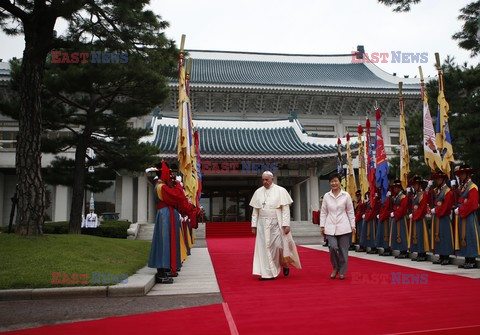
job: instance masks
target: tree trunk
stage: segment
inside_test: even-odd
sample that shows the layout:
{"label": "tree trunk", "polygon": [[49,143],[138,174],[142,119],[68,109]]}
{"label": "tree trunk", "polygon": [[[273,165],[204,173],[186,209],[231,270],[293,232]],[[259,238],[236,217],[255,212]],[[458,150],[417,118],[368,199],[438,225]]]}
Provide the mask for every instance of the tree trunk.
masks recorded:
{"label": "tree trunk", "polygon": [[88,146],[88,138],[91,136],[83,133],[80,137],[76,147],[75,156],[75,176],[74,181],[70,215],[69,228],[69,234],[81,234],[81,224],[83,204],[84,198],[85,176],[85,171],[86,167],[85,163],[86,153]]}
{"label": "tree trunk", "polygon": [[19,130],[16,151],[16,170],[18,178],[18,209],[16,221],[16,233],[20,235],[42,235],[45,208],[44,201],[45,192],[41,169],[41,133],[42,129],[41,106],[41,92],[46,58],[53,40],[53,30],[55,19],[37,15],[35,20],[24,22],[25,46],[22,63],[22,77],[20,85],[20,95]]}

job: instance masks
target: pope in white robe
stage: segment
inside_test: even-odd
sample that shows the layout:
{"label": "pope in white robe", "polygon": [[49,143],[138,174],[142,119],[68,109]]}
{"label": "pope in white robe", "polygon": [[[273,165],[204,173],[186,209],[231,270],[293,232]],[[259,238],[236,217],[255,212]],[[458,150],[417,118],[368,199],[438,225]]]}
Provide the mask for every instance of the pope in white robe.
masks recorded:
{"label": "pope in white robe", "polygon": [[293,201],[288,193],[284,188],[273,183],[273,174],[267,170],[262,176],[263,187],[257,189],[252,198],[250,204],[253,208],[251,225],[253,234],[256,234],[256,239],[254,255],[253,274],[261,276],[260,279],[273,279],[279,275],[283,268],[284,276],[288,275],[290,263],[300,270],[301,266],[294,240],[290,231],[290,205]]}

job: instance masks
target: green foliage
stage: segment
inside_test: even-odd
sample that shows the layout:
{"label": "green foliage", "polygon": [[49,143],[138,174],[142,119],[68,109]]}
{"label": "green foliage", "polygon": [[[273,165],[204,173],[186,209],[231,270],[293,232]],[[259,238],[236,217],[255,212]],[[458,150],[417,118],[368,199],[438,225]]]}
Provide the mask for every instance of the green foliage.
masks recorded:
{"label": "green foliage", "polygon": [[[131,223],[127,221],[109,221],[101,223],[100,227],[96,228],[82,228],[82,234],[88,235],[92,235],[102,237],[116,238],[127,239],[127,231]],[[68,224],[67,226],[67,232],[68,230]]]}
{"label": "green foliage", "polygon": [[474,57],[480,55],[480,0],[478,0],[469,4],[465,7],[461,9],[461,15],[458,16],[458,19],[465,22],[464,23],[461,31],[456,33],[452,36],[452,38],[459,41],[459,46],[464,49],[471,51],[471,57]]}
{"label": "green foliage", "polygon": [[[46,153],[59,154],[67,150],[77,150],[80,142],[81,147],[74,160],[58,156],[43,173],[47,183],[71,186],[78,175],[78,165],[83,166],[85,172],[89,166],[95,166],[95,174],[86,174],[85,188],[100,193],[112,184],[107,181],[115,178],[115,170],[141,171],[147,166],[155,163],[158,149],[146,143],[139,143],[140,139],[151,132],[144,127],[134,128],[129,125],[129,120],[147,115],[168,96],[169,90],[167,79],[175,74],[179,52],[172,41],[160,31],[169,26],[166,22],[145,7],[150,1],[103,0],[99,1],[85,1],[81,12],[74,10],[78,4],[74,1],[64,1],[66,7],[61,9],[69,23],[66,33],[55,39],[54,50],[70,55],[75,52],[90,54],[87,63],[52,63],[52,56],[48,56],[44,77],[44,86],[42,92],[42,112],[44,135],[42,139],[42,151]],[[13,59],[11,63],[12,75],[11,89],[14,93],[11,101],[0,105],[7,115],[18,119],[19,104],[18,95],[21,72],[21,61]],[[91,63],[92,52],[126,53],[129,59],[127,63]],[[97,156],[93,159],[86,157],[85,148],[92,148]],[[20,3],[28,9],[27,3]]]}
{"label": "green foliage", "polygon": [[[101,237],[112,238],[126,239],[128,235],[127,236],[127,231],[131,223],[128,221],[122,221],[107,221],[101,222],[100,226],[96,228],[82,228],[81,233],[85,235],[89,235]],[[69,234],[69,222],[65,221],[59,221],[53,222],[45,222],[43,230],[44,234]],[[8,233],[8,226],[0,227],[0,232],[4,233]],[[13,227],[12,231],[15,231],[15,227]]]}
{"label": "green foliage", "polygon": [[377,1],[389,7],[395,6],[394,7],[393,11],[396,12],[407,12],[411,10],[411,5],[413,5],[418,3],[422,0],[379,0]]}
{"label": "green foliage", "polygon": [[100,272],[104,274],[126,274],[131,275],[146,264],[150,249],[150,243],[146,241],[135,241],[123,239],[113,239],[82,235],[46,235],[42,237],[22,237],[12,234],[0,234],[0,289],[13,289],[70,286],[66,285],[52,284],[52,272],[59,272],[69,274],[90,274],[89,286],[94,284],[91,282],[92,272]]}

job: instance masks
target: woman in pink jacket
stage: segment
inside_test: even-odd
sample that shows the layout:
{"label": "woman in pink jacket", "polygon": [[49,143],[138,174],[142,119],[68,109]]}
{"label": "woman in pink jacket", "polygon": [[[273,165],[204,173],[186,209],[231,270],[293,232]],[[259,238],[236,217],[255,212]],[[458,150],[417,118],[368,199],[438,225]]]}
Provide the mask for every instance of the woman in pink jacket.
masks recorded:
{"label": "woman in pink jacket", "polygon": [[329,178],[331,190],[324,195],[320,216],[320,225],[322,234],[326,235],[329,247],[330,255],[330,259],[333,267],[333,271],[330,276],[331,279],[335,279],[336,275],[340,273],[339,279],[344,280],[348,263],[348,251],[350,244],[351,236],[352,232],[356,234],[355,225],[355,218],[352,200],[349,194],[341,189],[340,184],[341,176],[337,173],[333,173]]}

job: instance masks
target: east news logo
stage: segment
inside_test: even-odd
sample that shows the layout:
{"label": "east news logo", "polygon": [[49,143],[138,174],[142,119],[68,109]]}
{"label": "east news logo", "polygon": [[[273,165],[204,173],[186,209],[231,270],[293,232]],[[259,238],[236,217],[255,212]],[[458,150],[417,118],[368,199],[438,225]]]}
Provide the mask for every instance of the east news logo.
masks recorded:
{"label": "east news logo", "polygon": [[86,63],[90,62],[91,63],[128,63],[128,53],[116,53],[97,51],[93,51],[90,53],[76,52],[70,53],[59,51],[52,51],[51,53],[52,59],[51,63],[67,63],[71,64]]}

